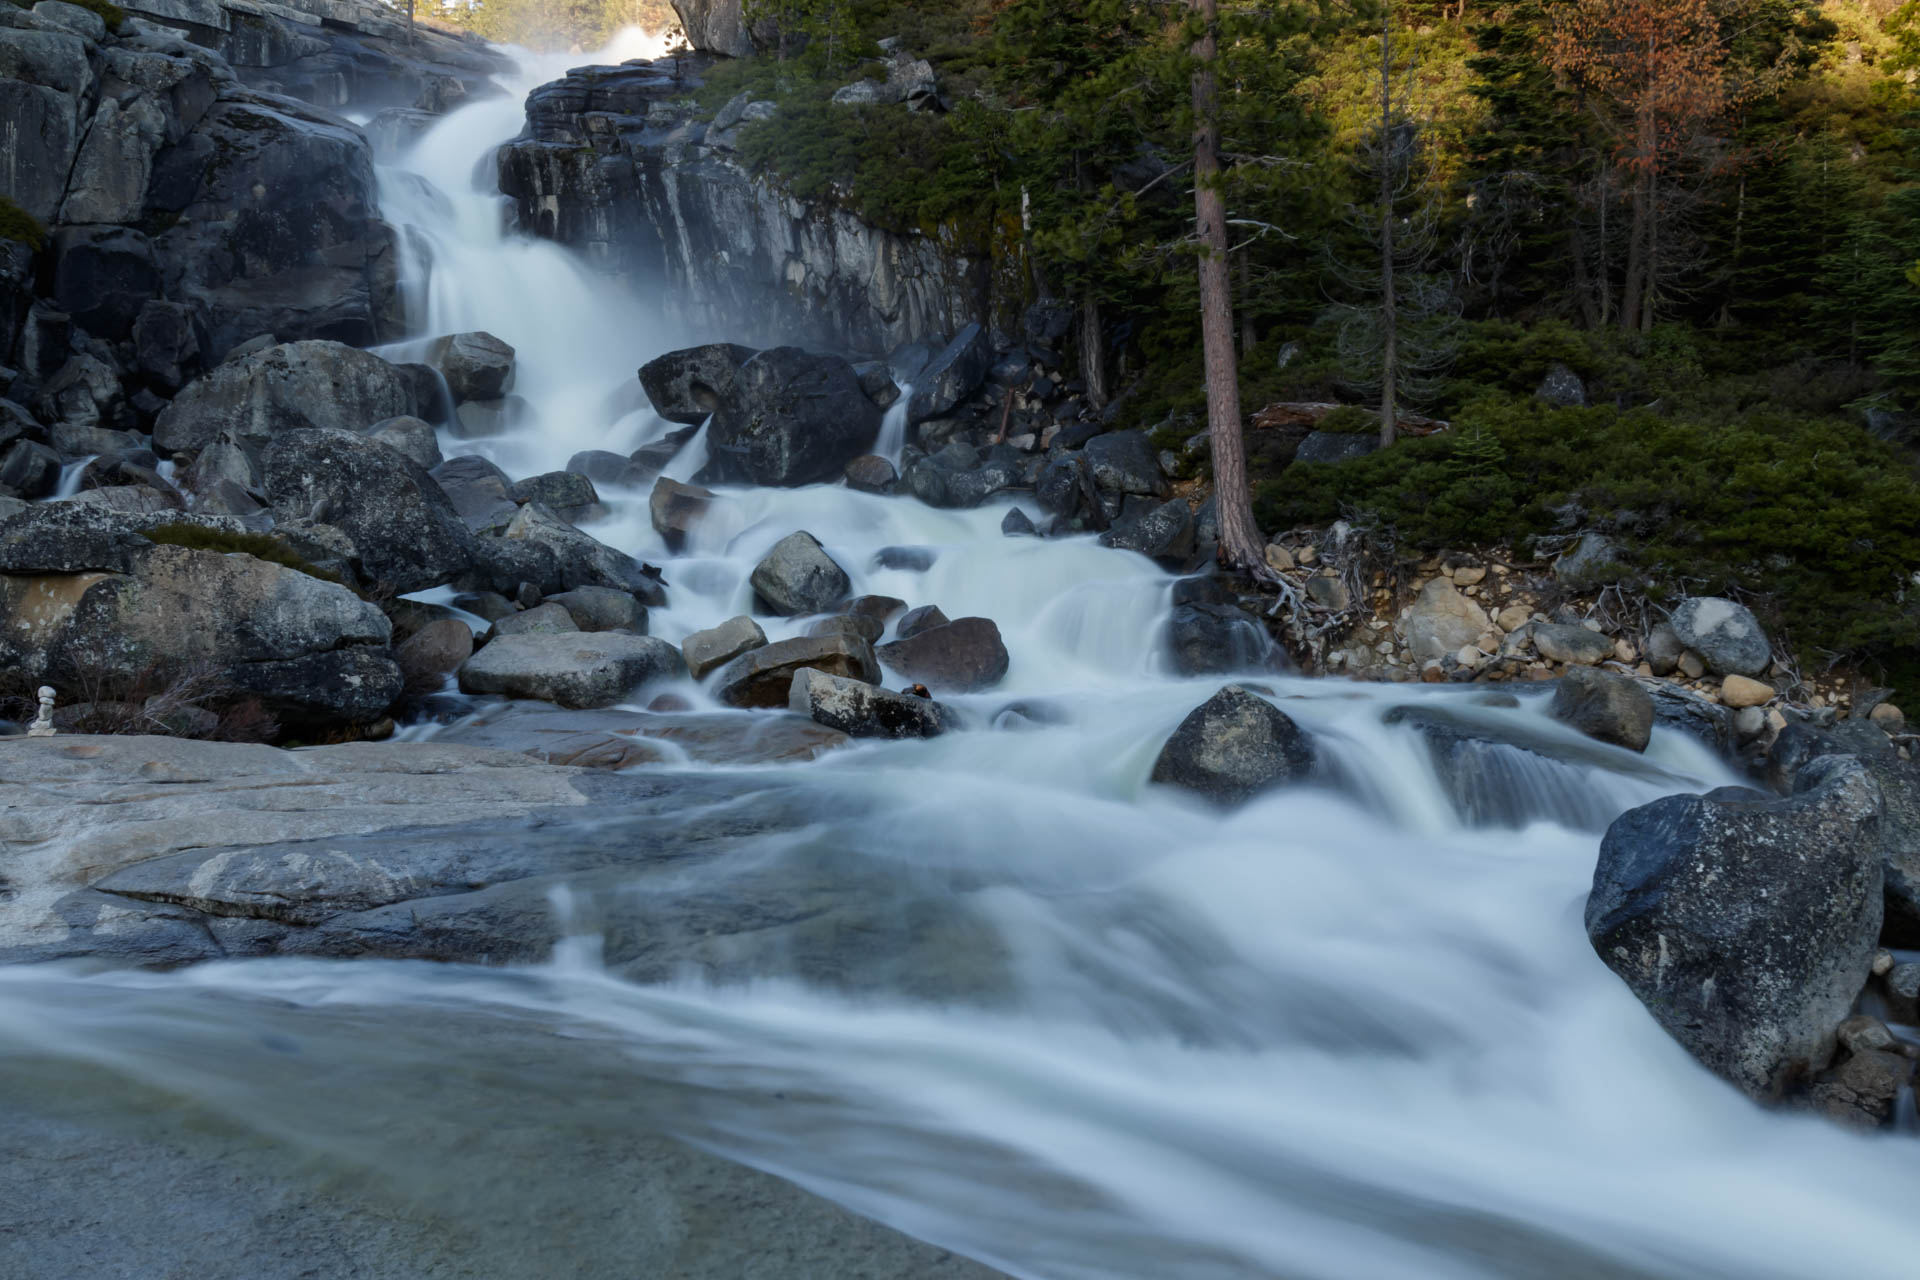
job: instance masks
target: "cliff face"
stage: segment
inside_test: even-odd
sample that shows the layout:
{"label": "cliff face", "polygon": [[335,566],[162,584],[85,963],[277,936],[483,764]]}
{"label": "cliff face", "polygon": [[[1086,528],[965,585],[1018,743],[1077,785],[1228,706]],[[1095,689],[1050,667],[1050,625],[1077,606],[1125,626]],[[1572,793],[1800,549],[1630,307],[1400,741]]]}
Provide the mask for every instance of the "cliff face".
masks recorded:
{"label": "cliff face", "polygon": [[1012,307],[1017,287],[1003,285],[984,256],[940,236],[892,233],[836,205],[803,203],[739,165],[733,150],[740,126],[773,111],[772,104],[735,102],[709,123],[692,119],[683,99],[697,81],[700,59],[666,59],[656,63],[580,69],[529,96],[527,133],[500,152],[500,188],[514,199],[524,228],[576,248],[636,287],[656,287],[690,330],[752,343],[798,342],[858,353],[882,353],[901,343],[940,337]]}

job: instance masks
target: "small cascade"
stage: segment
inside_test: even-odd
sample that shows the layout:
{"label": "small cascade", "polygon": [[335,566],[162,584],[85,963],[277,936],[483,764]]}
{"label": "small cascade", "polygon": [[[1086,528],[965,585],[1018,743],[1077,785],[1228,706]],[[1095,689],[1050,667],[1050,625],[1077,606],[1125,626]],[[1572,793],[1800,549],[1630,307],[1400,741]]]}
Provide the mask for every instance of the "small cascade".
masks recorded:
{"label": "small cascade", "polygon": [[913,385],[909,383],[899,385],[899,398],[886,410],[873,452],[899,468],[906,443],[909,424],[909,413],[914,393]]}

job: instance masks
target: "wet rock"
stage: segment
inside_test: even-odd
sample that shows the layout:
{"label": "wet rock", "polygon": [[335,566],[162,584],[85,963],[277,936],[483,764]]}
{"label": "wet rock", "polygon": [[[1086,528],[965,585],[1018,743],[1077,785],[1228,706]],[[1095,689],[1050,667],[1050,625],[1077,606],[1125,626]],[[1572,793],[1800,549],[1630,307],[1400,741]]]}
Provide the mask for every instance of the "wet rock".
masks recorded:
{"label": "wet rock", "polygon": [[898,476],[893,464],[885,458],[871,454],[865,454],[850,460],[845,469],[844,476],[848,487],[857,491],[876,494],[892,493],[897,483]]}
{"label": "wet rock", "polygon": [[925,684],[935,692],[974,692],[997,685],[1007,672],[1011,661],[996,624],[987,618],[969,617],[921,630],[911,636],[879,646],[873,651],[882,665],[908,679]]}
{"label": "wet rock", "polygon": [[1222,805],[1238,805],[1269,789],[1310,776],[1316,755],[1309,737],[1274,705],[1240,687],[1228,685],[1188,715],[1162,749],[1150,777],[1154,783],[1179,787]]}
{"label": "wet rock", "polygon": [[1878,787],[1857,761],[1833,761],[1819,784],[1787,800],[1729,788],[1706,796],[1674,796],[1626,813],[1611,826],[1604,839],[1586,912],[1587,933],[1599,957],[1623,979],[1669,1033],[1705,1065],[1757,1099],[1772,1099],[1824,1066],[1832,1054],[1835,1028],[1846,1018],[1867,976],[1881,924],[1881,870],[1875,835],[1884,809]]}
{"label": "wet rock", "polygon": [[889,570],[918,573],[925,573],[936,562],[939,553],[934,548],[893,546],[882,548],[876,553],[869,567],[874,570]]}
{"label": "wet rock", "polygon": [[606,587],[584,586],[574,590],[547,597],[545,603],[561,606],[568,612],[578,629],[584,632],[620,631],[641,635],[648,634],[649,616],[647,608],[630,593]]}
{"label": "wet rock", "polygon": [[1674,684],[1659,682],[1647,689],[1654,705],[1655,719],[1658,725],[1686,733],[1725,756],[1731,757],[1736,747],[1732,713],[1724,707],[1711,703]]}
{"label": "wet rock", "polygon": [[709,473],[717,481],[791,487],[838,478],[849,461],[872,447],[883,416],[862,389],[852,366],[840,357],[810,354],[797,348],[783,347],[759,353],[739,369],[733,386],[724,393],[708,427]]}
{"label": "wet rock", "polygon": [[502,617],[494,623],[488,634],[489,643],[502,637],[526,635],[564,635],[582,631],[564,606],[554,603],[543,603],[532,608]]}
{"label": "wet rock", "polygon": [[1548,660],[1573,666],[1595,666],[1613,657],[1615,643],[1605,636],[1581,626],[1552,623],[1535,623],[1530,633],[1535,649]]}
{"label": "wet rock", "polygon": [[396,648],[393,654],[409,689],[426,691],[439,688],[445,679],[455,673],[472,656],[474,636],[469,624],[454,618],[443,618],[428,623]]}
{"label": "wet rock", "polygon": [[872,647],[858,637],[840,636],[795,638],[756,648],[731,661],[715,679],[714,695],[729,706],[748,708],[783,708],[789,705],[791,685],[797,672],[805,668],[864,683],[878,684],[880,673]]}
{"label": "wet rock", "polygon": [[776,615],[790,616],[825,612],[848,597],[852,585],[845,571],[830,557],[812,535],[801,530],[781,540],[762,558],[750,576],[750,584],[766,610]]}
{"label": "wet rock", "polygon": [[1001,530],[1004,537],[1031,537],[1039,535],[1039,531],[1023,510],[1015,507],[1009,509],[1002,521]]}
{"label": "wet rock", "polygon": [[1638,752],[1647,749],[1655,716],[1652,696],[1634,680],[1578,666],[1566,672],[1558,684],[1548,712],[1555,718],[1594,739]]}
{"label": "wet rock", "polygon": [[640,383],[657,413],[669,421],[695,427],[707,421],[733,387],[739,368],[759,353],[749,347],[720,343],[671,352],[648,363],[639,370]]}
{"label": "wet rock", "polygon": [[958,725],[952,712],[930,699],[892,692],[873,684],[832,675],[806,667],[794,673],[789,692],[789,710],[856,738],[923,738],[936,736]]}
{"label": "wet rock", "polygon": [[475,453],[447,459],[429,472],[450,502],[455,512],[471,530],[493,532],[503,530],[519,512],[511,496],[511,483],[505,472],[487,458]]}
{"label": "wet rock", "polygon": [[1119,522],[1099,537],[1101,546],[1137,552],[1168,568],[1179,568],[1193,555],[1196,545],[1193,515],[1185,500],[1175,498],[1136,518]]}
{"label": "wet rock", "polygon": [[904,640],[937,627],[948,625],[951,620],[936,606],[929,605],[917,607],[907,611],[901,616],[896,629],[896,638]]}
{"label": "wet rock", "polygon": [[638,465],[628,456],[604,450],[591,450],[577,453],[569,459],[566,470],[584,476],[598,486],[636,486],[654,478],[659,473],[657,468],[651,471]]}
{"label": "wet rock", "polygon": [[895,597],[869,594],[860,596],[848,601],[844,608],[845,613],[872,618],[884,624],[907,609],[906,602]]}
{"label": "wet rock", "polygon": [[486,332],[468,332],[440,338],[429,346],[426,362],[441,373],[451,394],[457,403],[494,400],[505,396],[513,385],[516,353],[511,345]]}
{"label": "wet rock", "polygon": [[338,527],[353,541],[353,568],[362,580],[403,594],[449,583],[472,564],[471,537],[443,490],[419,465],[388,445],[351,431],[318,428],[287,433],[272,440],[261,455],[263,485],[270,504],[284,517],[299,515]]}
{"label": "wet rock", "polygon": [[1137,430],[1105,433],[1089,440],[1082,452],[1090,466],[1095,483],[1103,492],[1157,497],[1166,495],[1167,483],[1160,470],[1156,452],[1145,432]]}
{"label": "wet rock", "polygon": [[1900,1095],[1914,1076],[1915,1060],[1893,1050],[1867,1049],[1848,1054],[1840,1064],[1821,1074],[1809,1091],[1809,1102],[1816,1112],[1846,1127],[1869,1131],[1891,1126]]}
{"label": "wet rock", "polygon": [[680,677],[685,671],[678,650],[661,639],[617,633],[513,634],[497,638],[475,654],[460,671],[460,688],[470,693],[487,693],[552,702],[568,708],[610,707],[644,684]]}
{"label": "wet rock", "polygon": [[700,486],[684,484],[663,476],[656,481],[649,499],[649,511],[653,528],[665,541],[670,550],[680,550],[716,497],[712,491]]}
{"label": "wet rock", "polygon": [[327,427],[356,432],[415,411],[409,386],[398,368],[377,356],[336,342],[315,340],[273,346],[242,359],[225,363],[185,388],[161,414],[154,427],[154,447],[163,454],[194,453],[224,432],[254,444],[264,444],[288,432]]}
{"label": "wet rock", "polygon": [[1220,675],[1259,670],[1285,670],[1287,665],[1262,623],[1236,605],[1212,601],[1177,604],[1169,620],[1167,633],[1169,662],[1178,675]]}
{"label": "wet rock", "polygon": [[1477,641],[1488,629],[1490,621],[1479,605],[1459,592],[1449,581],[1437,578],[1427,583],[1418,594],[1401,628],[1405,641],[1415,660],[1421,662],[1439,659]]}
{"label": "wet rock", "polygon": [[854,613],[844,613],[823,619],[811,625],[806,632],[808,636],[818,637],[840,635],[855,636],[871,644],[879,641],[884,633],[884,624],[876,618]]}
{"label": "wet rock", "polygon": [[908,421],[916,423],[945,415],[983,385],[994,360],[992,341],[979,324],[970,324],[963,329],[910,379],[914,387]]}
{"label": "wet rock", "polygon": [[751,618],[743,615],[732,618],[716,627],[692,633],[682,643],[682,656],[693,678],[698,680],[744,654],[766,646],[767,638],[762,628]]}
{"label": "wet rock", "polygon": [[517,394],[502,397],[467,401],[459,405],[451,417],[450,428],[455,435],[463,439],[492,439],[515,432],[524,432],[537,426],[537,416],[530,402]]}
{"label": "wet rock", "polygon": [[588,586],[606,587],[628,592],[650,607],[662,607],[667,596],[657,577],[646,572],[636,560],[568,524],[540,503],[530,502],[522,506],[499,540],[476,539],[476,547],[492,541],[509,543],[521,541],[542,547],[551,557],[557,582],[554,592]]}
{"label": "wet rock", "polygon": [[526,478],[515,483],[508,492],[514,503],[540,502],[565,518],[579,518],[598,507],[599,496],[592,483],[586,476],[570,471],[558,471]]}
{"label": "wet rock", "polygon": [[1680,642],[1671,625],[1663,622],[1649,629],[1645,655],[1652,673],[1659,676],[1669,676],[1677,669],[1687,649]]}
{"label": "wet rock", "polygon": [[436,432],[430,424],[415,416],[401,416],[376,423],[367,429],[366,433],[369,438],[394,448],[430,473],[445,461],[439,446]]}
{"label": "wet rock", "polygon": [[1763,675],[1772,662],[1771,645],[1764,631],[1750,610],[1734,601],[1718,598],[1706,597],[1689,599],[1676,608],[1670,620],[1675,636],[1686,650],[1698,654],[1714,674],[1755,677]]}

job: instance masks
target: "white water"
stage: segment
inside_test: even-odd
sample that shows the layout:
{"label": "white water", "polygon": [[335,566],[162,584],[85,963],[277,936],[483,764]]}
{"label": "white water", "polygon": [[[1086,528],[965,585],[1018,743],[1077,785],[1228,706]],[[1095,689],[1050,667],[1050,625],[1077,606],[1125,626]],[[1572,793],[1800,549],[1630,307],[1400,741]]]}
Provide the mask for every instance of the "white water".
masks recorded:
{"label": "white water", "polygon": [[[1599,837],[1586,817],[1733,780],[1704,750],[1662,730],[1646,760],[1585,743],[1528,707],[1471,707],[1459,693],[1283,679],[1265,682],[1351,781],[1348,788],[1279,792],[1224,817],[1145,786],[1158,744],[1219,681],[1173,680],[1158,669],[1168,579],[1144,561],[1085,542],[1002,538],[999,511],[949,512],[823,487],[793,491],[729,490],[683,554],[671,559],[647,524],[642,495],[620,495],[598,535],[666,568],[673,602],[652,629],[671,640],[748,608],[747,571],[766,547],[799,527],[813,531],[865,590],[997,619],[1014,658],[1003,688],[962,701],[982,724],[1015,698],[1046,704],[1059,723],[853,749],[769,774],[804,780],[815,802],[808,836],[768,838],[768,862],[853,851],[903,875],[943,876],[1003,947],[1014,983],[1010,1001],[946,1005],[883,990],[858,997],[788,979],[712,988],[696,978],[640,987],[601,970],[590,930],[534,971],[358,961],[221,963],[171,975],[0,969],[0,1069],[55,1074],[85,1063],[208,1107],[285,1145],[426,1187],[460,1186],[476,1232],[542,1234],[525,1187],[564,1187],[569,1209],[620,1215],[619,1188],[563,1141],[501,1186],[483,1138],[502,1118],[563,1133],[583,1115],[616,1134],[660,1082],[687,1090],[666,1122],[682,1134],[1015,1275],[1057,1279],[1694,1277],[1892,1280],[1920,1268],[1920,1174],[1913,1147],[1757,1109],[1694,1065],[1590,951],[1579,920]],[[448,215],[414,208],[435,245],[427,330],[484,327],[515,343],[538,432],[484,445],[519,475],[558,466],[577,448],[628,448],[664,428],[650,413],[606,407],[640,362],[681,339],[551,247],[498,238],[491,198],[464,185],[486,148],[518,129],[517,106],[470,107],[429,135],[411,164],[445,193]],[[1382,724],[1382,712],[1409,701],[1446,706],[1588,751],[1594,767],[1516,773],[1562,820],[1503,830],[1460,821],[1410,729]],[[889,545],[932,546],[939,558],[925,575],[869,567]],[[726,868],[687,870],[723,890]]]}
{"label": "white water", "polygon": [[915,389],[911,383],[899,385],[899,398],[886,410],[874,450],[877,455],[885,458],[898,469],[907,440],[908,417]]}

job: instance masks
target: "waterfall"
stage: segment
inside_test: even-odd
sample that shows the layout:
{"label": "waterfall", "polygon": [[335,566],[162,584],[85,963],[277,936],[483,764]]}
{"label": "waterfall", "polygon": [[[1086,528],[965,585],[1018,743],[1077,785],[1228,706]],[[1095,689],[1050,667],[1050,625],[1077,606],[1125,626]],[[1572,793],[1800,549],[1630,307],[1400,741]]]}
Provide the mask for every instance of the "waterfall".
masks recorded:
{"label": "waterfall", "polygon": [[906,443],[909,424],[908,416],[914,393],[913,384],[900,384],[898,399],[886,410],[873,452],[884,458],[898,469]]}

